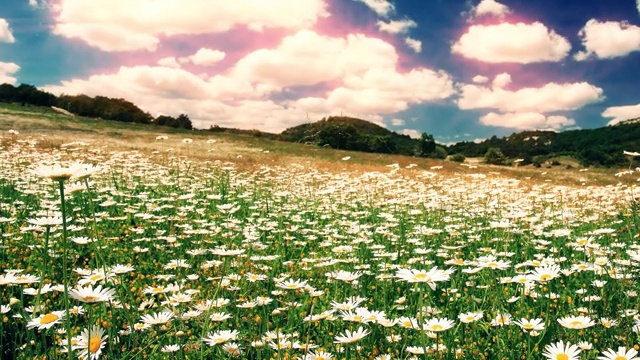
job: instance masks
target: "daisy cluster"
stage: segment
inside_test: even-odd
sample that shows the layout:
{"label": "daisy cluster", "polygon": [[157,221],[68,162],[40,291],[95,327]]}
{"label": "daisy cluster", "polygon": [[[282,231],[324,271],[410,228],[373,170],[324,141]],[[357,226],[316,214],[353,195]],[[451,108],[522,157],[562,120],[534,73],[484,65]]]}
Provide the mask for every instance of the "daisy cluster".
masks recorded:
{"label": "daisy cluster", "polygon": [[[114,151],[96,144],[76,143],[44,152],[36,139],[0,143],[0,249],[0,349],[4,358],[30,359],[72,356],[80,359],[181,358],[304,359],[409,359],[420,358],[505,359],[636,359],[640,329],[637,274],[640,263],[639,224],[632,188],[625,185],[576,187],[524,181],[462,168],[454,175],[434,169],[393,166],[374,171],[322,170],[310,162],[280,164],[236,163],[214,158],[196,160],[179,152],[164,152],[161,144],[156,152]],[[71,271],[63,276],[64,253]],[[64,206],[58,189],[63,184]],[[205,140],[189,139],[190,146]]]}

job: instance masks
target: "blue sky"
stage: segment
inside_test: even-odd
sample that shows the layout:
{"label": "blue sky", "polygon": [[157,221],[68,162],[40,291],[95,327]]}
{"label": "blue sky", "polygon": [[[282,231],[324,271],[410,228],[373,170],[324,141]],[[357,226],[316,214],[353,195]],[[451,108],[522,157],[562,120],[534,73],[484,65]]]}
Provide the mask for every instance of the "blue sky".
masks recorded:
{"label": "blue sky", "polygon": [[599,127],[640,116],[640,0],[567,0],[559,1],[497,0],[268,0],[262,4],[249,0],[7,0],[0,10],[0,83],[28,83],[54,93],[98,95],[128,99],[155,116],[187,113],[197,127],[206,128],[212,125],[279,132],[291,126],[333,115],[348,115],[370,120],[392,130],[414,136],[425,130],[442,143],[479,139],[531,129],[567,129]]}

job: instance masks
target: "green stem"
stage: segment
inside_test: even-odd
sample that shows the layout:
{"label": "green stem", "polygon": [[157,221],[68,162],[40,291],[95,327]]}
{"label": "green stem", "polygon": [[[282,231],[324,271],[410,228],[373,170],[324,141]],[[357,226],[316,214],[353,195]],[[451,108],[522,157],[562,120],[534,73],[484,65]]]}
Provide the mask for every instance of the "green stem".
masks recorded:
{"label": "green stem", "polygon": [[64,292],[63,297],[65,308],[65,324],[67,331],[67,352],[69,360],[73,359],[71,338],[72,332],[70,320],[69,302],[68,285],[68,266],[67,262],[68,254],[67,231],[64,186],[64,180],[58,180],[59,186],[62,217],[63,233],[63,280]]}

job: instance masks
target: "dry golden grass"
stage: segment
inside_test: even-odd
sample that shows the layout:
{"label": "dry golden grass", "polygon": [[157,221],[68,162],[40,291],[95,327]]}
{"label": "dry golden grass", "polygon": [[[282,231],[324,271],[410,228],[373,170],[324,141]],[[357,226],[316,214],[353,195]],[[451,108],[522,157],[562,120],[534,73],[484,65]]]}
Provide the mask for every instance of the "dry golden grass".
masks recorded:
{"label": "dry golden grass", "polygon": [[[312,166],[322,171],[359,173],[375,171],[387,172],[394,169],[411,178],[425,171],[436,171],[442,174],[459,175],[478,173],[515,178],[526,183],[536,184],[546,182],[580,186],[617,184],[621,182],[632,183],[637,179],[631,177],[619,178],[613,175],[620,169],[568,169],[564,167],[538,168],[531,166],[515,167],[495,166],[483,164],[476,159],[469,159],[463,164],[439,160],[393,155],[362,153],[329,149],[306,145],[280,142],[246,136],[202,131],[177,131],[145,125],[135,125],[67,116],[48,109],[36,108],[37,111],[13,107],[0,107],[0,132],[3,142],[34,139],[41,150],[56,149],[75,142],[83,142],[111,151],[134,150],[144,154],[162,153],[187,157],[193,161],[230,161],[250,171],[265,165],[281,165],[295,163]],[[7,132],[11,128],[21,133],[16,136],[9,136]],[[160,135],[168,136],[168,140],[157,140]]]}

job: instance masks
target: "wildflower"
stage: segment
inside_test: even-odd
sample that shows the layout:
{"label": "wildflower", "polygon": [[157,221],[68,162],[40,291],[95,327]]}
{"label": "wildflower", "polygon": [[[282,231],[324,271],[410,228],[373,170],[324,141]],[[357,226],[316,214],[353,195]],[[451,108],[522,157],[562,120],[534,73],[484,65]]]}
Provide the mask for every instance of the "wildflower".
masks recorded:
{"label": "wildflower", "polygon": [[84,172],[84,165],[79,163],[74,163],[67,167],[63,167],[58,164],[52,166],[48,166],[42,165],[35,169],[35,174],[42,177],[46,177],[51,179],[55,181],[62,181],[67,180],[75,176],[76,177]]}
{"label": "wildflower", "polygon": [[599,360],[636,360],[640,359],[640,358],[635,356],[639,353],[635,349],[631,348],[627,351],[625,347],[618,347],[618,351],[616,352],[612,349],[608,349],[603,352],[603,355],[598,357]]}
{"label": "wildflower", "polygon": [[283,282],[279,282],[275,285],[281,288],[290,290],[294,290],[306,287],[307,285],[307,281],[297,280],[293,280],[289,279]]}
{"label": "wildflower", "polygon": [[210,346],[213,346],[224,343],[231,340],[236,340],[239,333],[237,330],[222,330],[212,333],[208,334],[207,336],[202,338],[203,341]]}
{"label": "wildflower", "polygon": [[345,330],[344,334],[335,336],[335,340],[334,343],[343,344],[348,344],[356,342],[360,340],[370,333],[370,331],[366,330],[361,327],[356,331]]}
{"label": "wildflower", "polygon": [[433,291],[436,287],[435,283],[449,280],[449,273],[445,271],[436,269],[438,268],[434,266],[431,270],[427,271],[423,270],[409,269],[399,269],[396,273],[396,277],[402,281],[406,281],[410,283],[426,283],[430,286]]}
{"label": "wildflower", "polygon": [[114,297],[115,289],[103,289],[101,285],[98,285],[95,289],[90,286],[84,287],[80,287],[73,289],[69,290],[69,295],[74,299],[87,303],[104,302],[111,301]]}
{"label": "wildflower", "polygon": [[59,323],[63,320],[65,313],[64,311],[53,311],[46,314],[43,314],[33,319],[27,323],[27,328],[31,329],[37,327],[39,330],[48,329]]}
{"label": "wildflower", "polygon": [[98,326],[93,326],[90,328],[84,328],[74,349],[80,349],[79,358],[81,360],[97,360],[100,356],[103,348],[106,343],[108,336],[104,334],[104,329]]}
{"label": "wildflower", "polygon": [[524,318],[520,319],[522,320],[514,321],[514,324],[518,325],[519,327],[525,331],[539,331],[544,330],[544,324],[542,319],[535,319],[529,320]]}
{"label": "wildflower", "polygon": [[590,327],[595,325],[595,322],[587,316],[569,316],[557,319],[558,323],[564,327],[572,329],[582,329]]}
{"label": "wildflower", "polygon": [[240,347],[237,343],[233,342],[229,342],[231,343],[227,343],[223,344],[222,349],[231,356],[234,357],[238,357],[242,355],[242,351]]}
{"label": "wildflower", "polygon": [[578,360],[581,350],[576,345],[572,345],[569,343],[564,344],[562,340],[554,344],[549,344],[545,346],[545,350],[543,354],[547,359],[558,360]]}
{"label": "wildflower", "polygon": [[170,353],[179,351],[181,347],[181,345],[176,344],[172,344],[170,345],[166,345],[161,348],[161,352],[166,353]]}
{"label": "wildflower", "polygon": [[535,281],[542,283],[545,283],[553,279],[558,277],[560,274],[560,267],[557,265],[550,265],[548,266],[542,266],[535,268],[537,269],[532,270],[528,277],[530,280]]}
{"label": "wildflower", "polygon": [[153,314],[146,314],[141,316],[141,321],[146,324],[152,325],[156,325],[168,323],[169,322],[173,319],[174,315],[172,312],[165,311],[163,312],[157,312]]}
{"label": "wildflower", "polygon": [[469,323],[482,319],[483,315],[483,311],[475,311],[477,312],[472,312],[462,313],[458,315],[458,319],[462,322],[465,323]]}
{"label": "wildflower", "polygon": [[304,357],[299,357],[296,359],[301,360],[330,360],[334,358],[333,354],[322,351],[317,351],[319,352],[312,352],[303,356]]}
{"label": "wildflower", "polygon": [[454,321],[446,318],[439,319],[437,318],[433,318],[428,320],[424,325],[423,323],[423,329],[429,331],[435,332],[439,332],[447,330],[453,327],[454,325]]}
{"label": "wildflower", "polygon": [[492,327],[493,326],[501,326],[510,325],[511,323],[511,315],[507,313],[497,314],[496,316],[491,322]]}

